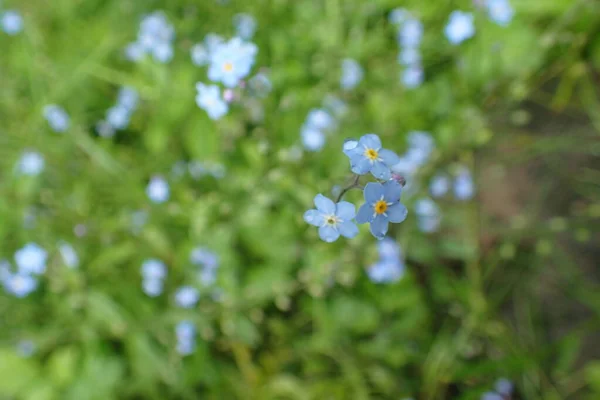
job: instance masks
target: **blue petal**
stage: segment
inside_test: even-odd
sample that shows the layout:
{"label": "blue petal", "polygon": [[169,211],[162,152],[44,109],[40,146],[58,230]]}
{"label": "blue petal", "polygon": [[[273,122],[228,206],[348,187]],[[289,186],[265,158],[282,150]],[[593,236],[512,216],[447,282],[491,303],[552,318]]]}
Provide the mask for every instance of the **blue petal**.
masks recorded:
{"label": "blue petal", "polygon": [[328,215],[334,215],[336,210],[336,207],[334,202],[321,194],[317,194],[314,199],[314,203],[317,209],[318,210]]}
{"label": "blue petal", "polygon": [[366,202],[371,205],[378,201],[383,197],[385,192],[382,184],[374,182],[370,182],[365,186],[364,193],[364,197]]}
{"label": "blue petal", "polygon": [[369,149],[373,149],[378,150],[381,148],[381,142],[379,138],[376,134],[367,134],[363,136],[362,136],[359,141],[359,146],[363,146]]}
{"label": "blue petal", "polygon": [[378,215],[370,222],[370,230],[373,235],[378,239],[383,239],[388,231],[388,222],[387,218],[382,215]]}
{"label": "blue petal", "polygon": [[348,140],[344,142],[343,147],[343,152],[350,157],[351,154],[353,154],[352,151],[353,150],[358,146],[358,141],[354,140]]}
{"label": "blue petal", "polygon": [[391,180],[383,184],[384,188],[384,199],[388,202],[394,203],[398,202],[401,196],[402,190],[402,185],[395,180]]}
{"label": "blue petal", "polygon": [[372,166],[371,171],[371,172],[375,178],[382,180],[387,180],[391,179],[391,172],[389,167],[382,162],[380,161],[375,161]]}
{"label": "blue petal", "polygon": [[378,153],[379,156],[388,167],[395,165],[401,161],[398,155],[392,151],[387,149],[380,149]]}
{"label": "blue petal", "polygon": [[324,241],[329,243],[335,241],[339,238],[340,234],[337,229],[329,225],[327,225],[320,227],[318,231],[320,238]]}
{"label": "blue petal", "polygon": [[344,221],[348,221],[354,218],[356,214],[355,205],[345,201],[342,201],[337,204],[337,209],[336,216],[337,216]]}
{"label": "blue petal", "polygon": [[386,213],[390,222],[397,223],[403,222],[406,218],[408,213],[407,209],[402,203],[397,203],[392,205],[387,208]]}
{"label": "blue petal", "polygon": [[311,225],[316,226],[322,226],[324,222],[324,220],[323,213],[315,209],[313,209],[305,212],[303,217],[305,222],[306,222]]}
{"label": "blue petal", "polygon": [[356,216],[356,219],[357,223],[361,224],[365,223],[370,222],[373,220],[375,213],[372,206],[370,204],[366,203],[360,207]]}
{"label": "blue petal", "polygon": [[340,234],[345,237],[348,238],[352,238],[356,236],[359,232],[358,228],[354,222],[350,221],[346,221],[338,225],[338,229]]}
{"label": "blue petal", "polygon": [[[370,160],[365,157],[361,156],[356,156],[353,161],[351,158],[351,168],[352,172],[356,174],[363,175],[367,173],[371,170],[373,164],[372,164]],[[358,160],[355,163],[354,160]]]}

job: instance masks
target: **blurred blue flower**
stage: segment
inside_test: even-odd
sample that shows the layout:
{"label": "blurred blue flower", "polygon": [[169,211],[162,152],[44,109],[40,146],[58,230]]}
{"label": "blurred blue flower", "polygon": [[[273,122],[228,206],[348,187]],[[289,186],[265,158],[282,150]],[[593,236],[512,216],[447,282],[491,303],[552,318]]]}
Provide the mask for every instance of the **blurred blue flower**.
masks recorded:
{"label": "blurred blue flower", "polygon": [[104,138],[108,138],[113,137],[116,131],[115,130],[111,124],[104,120],[100,120],[102,121],[97,122],[95,128],[98,135]]}
{"label": "blurred blue flower", "polygon": [[271,92],[272,88],[272,84],[267,74],[263,73],[264,72],[259,72],[249,80],[248,85],[252,95],[261,98],[265,97]]}
{"label": "blurred blue flower", "polygon": [[325,134],[319,130],[314,129],[310,128],[304,127],[301,132],[302,143],[306,150],[313,151],[320,151],[323,147],[325,143],[326,139],[325,138]]}
{"label": "blurred blue flower", "polygon": [[33,341],[29,340],[20,340],[16,345],[18,353],[23,357],[28,357],[32,356],[35,352],[37,348],[37,347]]}
{"label": "blurred blue flower", "polygon": [[125,56],[128,60],[136,62],[141,60],[144,56],[145,55],[145,51],[143,47],[140,43],[136,42],[132,42],[134,43],[129,43],[125,48]]}
{"label": "blurred blue flower", "polygon": [[336,204],[331,200],[319,193],[314,199],[316,209],[312,209],[305,212],[303,218],[308,223],[319,228],[318,232],[321,239],[326,242],[335,242],[341,235],[347,238],[354,238],[358,233],[358,228],[353,221],[356,214],[355,206],[348,202],[342,201]]}
{"label": "blurred blue flower", "polygon": [[399,25],[406,21],[406,19],[410,16],[409,12],[405,9],[401,8],[396,8],[391,11],[388,17],[389,22],[395,25]]}
{"label": "blurred blue flower", "polygon": [[445,175],[437,175],[432,178],[429,186],[429,190],[431,194],[434,198],[441,197],[447,194],[450,189],[450,179]]}
{"label": "blurred blue flower", "polygon": [[177,341],[176,349],[178,353],[184,356],[189,355],[193,353],[195,349],[195,339],[196,331],[195,327],[193,323],[189,321],[181,321],[176,325],[175,330]]}
{"label": "blurred blue flower", "polygon": [[402,65],[407,66],[415,65],[419,66],[421,62],[421,56],[418,48],[411,47],[407,47],[402,49],[398,56],[398,63]]}
{"label": "blurred blue flower", "polygon": [[183,286],[178,288],[175,294],[175,300],[178,306],[184,308],[191,308],[195,306],[199,300],[200,296],[199,292],[196,288],[189,286]]}
{"label": "blurred blue flower", "polygon": [[417,224],[419,228],[422,232],[429,233],[435,232],[439,229],[440,221],[440,211],[436,203],[432,200],[428,198],[423,198],[418,200],[415,204],[415,213],[417,217]]}
{"label": "blurred blue flower", "polygon": [[424,31],[422,23],[418,20],[414,18],[409,18],[404,21],[401,26],[398,32],[398,41],[401,46],[407,48],[413,48],[419,46],[423,36],[423,31]]}
{"label": "blurred blue flower", "polygon": [[409,89],[413,89],[421,85],[424,79],[423,69],[419,66],[412,65],[404,70],[402,72],[401,80],[404,86]]}
{"label": "blurred blue flower", "polygon": [[215,52],[221,45],[225,43],[225,39],[221,36],[217,34],[213,33],[210,33],[205,36],[204,40],[204,44],[209,54],[211,54]]}
{"label": "blurred blue flower", "polygon": [[139,94],[134,88],[126,86],[122,86],[119,90],[117,97],[117,105],[121,106],[131,111],[135,109],[137,106],[139,98]]}
{"label": "blurred blue flower", "polygon": [[151,278],[144,278],[142,281],[142,289],[147,296],[154,297],[159,296],[163,291],[163,281],[159,279]]}
{"label": "blurred blue flower", "polygon": [[393,240],[387,237],[378,242],[379,260],[368,268],[367,273],[371,281],[375,283],[392,283],[398,281],[404,275],[405,265],[402,259],[402,253],[399,245]]}
{"label": "blurred blue flower", "polygon": [[14,10],[6,10],[0,17],[0,25],[2,26],[2,30],[6,33],[10,35],[15,35],[21,32],[23,28],[23,19],[21,15],[18,11]]}
{"label": "blurred blue flower", "polygon": [[364,73],[362,67],[355,59],[345,58],[342,62],[342,71],[340,80],[340,84],[341,88],[345,90],[349,90],[354,88],[362,81]]}
{"label": "blurred blue flower", "polygon": [[66,242],[60,242],[58,247],[61,256],[66,266],[70,268],[77,268],[79,265],[79,258],[73,246]]}
{"label": "blurred blue flower", "polygon": [[505,400],[503,396],[497,393],[493,392],[487,392],[482,395],[481,400]]}
{"label": "blurred blue flower", "polygon": [[128,126],[130,117],[130,113],[129,109],[123,106],[119,105],[115,105],[108,110],[106,114],[106,120],[110,125],[112,127],[117,130],[121,130],[126,128]]}
{"label": "blurred blue flower", "polygon": [[336,125],[336,121],[326,110],[322,109],[311,109],[309,112],[305,122],[305,126],[318,130],[324,131],[334,129]]}
{"label": "blurred blue flower", "polygon": [[505,396],[509,396],[513,393],[514,387],[513,383],[509,380],[505,378],[501,378],[496,381],[495,386],[495,390],[500,394]]}
{"label": "blurred blue flower", "polygon": [[168,200],[170,196],[170,190],[169,185],[165,179],[159,176],[154,176],[156,177],[152,177],[146,189],[146,193],[150,200],[155,203],[162,203]]}
{"label": "blurred blue flower", "polygon": [[499,25],[503,26],[507,26],[511,21],[514,15],[514,10],[510,4],[509,0],[486,0],[486,6],[489,16],[493,21]]}
{"label": "blurred blue flower", "polygon": [[200,270],[198,275],[198,279],[203,286],[209,286],[213,285],[216,281],[217,277],[216,272],[218,271],[214,268],[205,267]]}
{"label": "blurred blue flower", "polygon": [[47,121],[52,129],[56,132],[64,132],[69,128],[70,124],[70,120],[69,116],[63,108],[57,105],[51,104],[44,107],[43,112],[44,117]]}
{"label": "blurred blue flower", "polygon": [[210,54],[204,44],[199,43],[192,46],[190,51],[191,55],[192,63],[197,66],[204,66],[208,64],[210,60]]}
{"label": "blurred blue flower", "polygon": [[217,254],[205,248],[201,247],[195,247],[191,252],[190,256],[190,260],[193,264],[209,268],[217,268],[219,264],[219,258]]}
{"label": "blurred blue flower", "polygon": [[46,251],[35,243],[29,243],[15,252],[14,257],[20,274],[32,274],[39,275],[44,273],[46,269],[47,253]]}
{"label": "blurred blue flower", "polygon": [[15,274],[12,274],[6,278],[3,282],[6,291],[11,294],[19,298],[25,297],[31,293],[36,290],[38,284],[36,279],[30,275],[24,272],[20,272]]}
{"label": "blurred blue flower", "polygon": [[329,94],[324,97],[323,104],[324,110],[335,117],[340,118],[344,116],[348,111],[348,107],[346,103],[338,97],[331,94]]}
{"label": "blurred blue flower", "polygon": [[17,168],[19,172],[25,175],[34,176],[40,174],[44,169],[45,164],[44,157],[40,153],[33,151],[26,151],[22,153],[21,157],[18,162]]}
{"label": "blurred blue flower", "polygon": [[356,216],[356,222],[360,224],[370,223],[370,230],[374,237],[378,239],[383,239],[388,231],[388,223],[402,223],[406,218],[408,212],[406,208],[400,201],[402,190],[402,186],[396,180],[390,180],[382,184],[374,182],[368,182],[364,189],[364,195],[365,203],[360,207]]}
{"label": "blurred blue flower", "polygon": [[218,45],[211,55],[210,63],[208,71],[208,78],[214,82],[221,82],[227,87],[232,88],[238,85],[241,79],[245,78],[249,73],[254,63],[258,48],[253,43],[245,42],[240,38],[234,37],[227,42]]}
{"label": "blurred blue flower", "polygon": [[172,42],[175,37],[175,32],[173,26],[168,22],[164,12],[157,11],[144,17],[141,22],[136,42],[130,44],[125,48],[126,56],[132,61],[139,61],[146,54],[152,55],[154,59],[165,64],[173,58],[173,51]]}
{"label": "blurred blue flower", "polygon": [[455,179],[454,184],[454,193],[456,198],[460,200],[469,200],[474,197],[475,192],[475,188],[472,176],[470,172],[467,168],[461,168],[461,171]]}
{"label": "blurred blue flower", "polygon": [[131,229],[134,234],[138,234],[146,223],[148,218],[148,214],[146,211],[142,210],[136,210],[138,211],[134,211],[131,215]]}
{"label": "blurred blue flower", "polygon": [[456,10],[450,14],[449,21],[445,28],[445,34],[447,38],[451,43],[456,45],[474,36],[475,30],[473,15],[470,13]]}
{"label": "blurred blue flower", "polygon": [[343,150],[350,160],[352,173],[363,175],[369,172],[377,179],[388,180],[391,178],[391,174],[390,167],[396,164],[400,161],[399,157],[391,150],[383,149],[379,137],[374,134],[366,134],[360,138],[355,147]]}
{"label": "blurred blue flower", "polygon": [[166,265],[161,260],[155,259],[147,259],[142,263],[141,270],[141,275],[146,279],[153,279],[162,280],[166,277],[167,271]]}
{"label": "blurred blue flower", "polygon": [[209,117],[214,120],[218,120],[228,112],[228,105],[222,98],[220,94],[220,88],[215,85],[205,85],[202,83],[197,83],[196,86],[197,91],[196,100],[197,105],[208,113]]}
{"label": "blurred blue flower", "polygon": [[256,30],[257,25],[256,21],[252,15],[241,13],[234,16],[233,21],[236,31],[237,36],[245,40],[251,39],[254,34]]}

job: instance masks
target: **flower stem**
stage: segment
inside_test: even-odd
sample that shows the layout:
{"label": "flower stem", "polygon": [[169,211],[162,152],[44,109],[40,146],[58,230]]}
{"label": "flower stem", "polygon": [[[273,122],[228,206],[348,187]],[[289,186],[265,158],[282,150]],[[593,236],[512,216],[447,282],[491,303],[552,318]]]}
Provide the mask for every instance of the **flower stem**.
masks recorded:
{"label": "flower stem", "polygon": [[362,187],[359,183],[360,175],[355,175],[355,177],[352,183],[341,191],[338,196],[335,202],[339,202],[345,194],[347,192],[352,189],[357,188],[362,189]]}

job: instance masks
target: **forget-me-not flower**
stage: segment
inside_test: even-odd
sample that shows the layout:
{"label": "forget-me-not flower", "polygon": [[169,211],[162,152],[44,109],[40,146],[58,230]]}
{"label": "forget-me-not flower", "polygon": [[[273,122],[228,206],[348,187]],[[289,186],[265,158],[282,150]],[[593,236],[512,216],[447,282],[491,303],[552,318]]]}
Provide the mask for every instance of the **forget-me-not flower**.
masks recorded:
{"label": "forget-me-not flower", "polygon": [[162,294],[164,285],[162,280],[149,278],[144,278],[142,281],[142,289],[146,295],[152,297],[156,297]]}
{"label": "forget-me-not flower", "polygon": [[117,104],[130,110],[136,109],[138,102],[139,98],[139,94],[134,88],[126,86],[122,86],[119,90],[117,98]]}
{"label": "forget-me-not flower", "polygon": [[474,36],[475,32],[474,19],[471,13],[459,11],[458,10],[451,13],[447,24],[444,31],[447,38],[452,44],[456,45]]}
{"label": "forget-me-not flower", "polygon": [[404,86],[409,89],[413,89],[419,86],[423,83],[424,76],[423,69],[418,65],[411,65],[411,66],[403,70],[401,74],[401,80]]}
{"label": "forget-me-not flower", "polygon": [[152,177],[146,188],[146,193],[150,200],[155,203],[162,203],[168,200],[170,196],[170,190],[169,185],[165,179],[159,176],[154,176],[156,177]]}
{"label": "forget-me-not flower", "polygon": [[340,85],[342,89],[349,90],[354,88],[360,83],[363,78],[364,73],[362,67],[355,59],[347,58],[342,61],[342,72],[340,80]]}
{"label": "forget-me-not flower", "polygon": [[330,199],[319,193],[314,199],[315,209],[309,210],[304,213],[304,221],[319,228],[318,232],[321,239],[329,243],[337,240],[341,235],[347,238],[354,238],[358,233],[358,228],[352,220],[355,218],[356,213],[354,205],[346,201],[342,201],[336,204]]}
{"label": "forget-me-not flower", "polygon": [[423,198],[418,200],[415,204],[415,213],[417,217],[417,224],[420,230],[426,233],[430,233],[434,232],[438,230],[440,225],[440,212],[439,208],[436,203],[432,200],[428,198]]}
{"label": "forget-me-not flower", "polygon": [[18,272],[7,277],[3,282],[6,291],[19,298],[25,297],[31,293],[36,290],[38,283],[36,279],[30,275],[22,272]]}
{"label": "forget-me-not flower", "polygon": [[199,107],[206,111],[210,118],[214,120],[217,120],[224,116],[228,111],[228,105],[221,96],[220,89],[217,85],[205,85],[202,83],[197,83],[196,86],[197,91],[196,102]]}
{"label": "forget-me-not flower", "polygon": [[398,32],[398,41],[401,46],[407,48],[411,48],[419,46],[422,39],[424,29],[423,28],[423,24],[418,20],[414,18],[408,18],[402,25]]}
{"label": "forget-me-not flower", "polygon": [[39,174],[43,171],[45,164],[44,157],[40,153],[33,151],[25,151],[21,156],[17,167],[19,172],[25,175],[34,176]]}
{"label": "forget-me-not flower", "polygon": [[447,194],[450,188],[450,179],[445,175],[440,174],[433,177],[430,183],[429,188],[430,192],[433,197],[441,197]]}
{"label": "forget-me-not flower", "polygon": [[70,268],[75,268],[79,266],[79,258],[73,246],[66,242],[60,242],[58,248],[61,256],[66,266]]}
{"label": "forget-me-not flower", "polygon": [[248,14],[242,13],[234,16],[233,21],[236,31],[237,36],[245,40],[251,39],[254,34],[256,30],[257,25],[256,21],[253,16]]}
{"label": "forget-me-not flower", "polygon": [[248,85],[249,90],[250,90],[252,95],[260,98],[264,98],[267,94],[271,92],[272,88],[272,84],[267,74],[263,72],[259,72],[249,80]]}
{"label": "forget-me-not flower", "polygon": [[197,66],[203,66],[208,64],[210,60],[210,54],[208,50],[204,44],[199,43],[192,46],[190,51],[191,55],[192,63]]}
{"label": "forget-me-not flower", "polygon": [[402,257],[402,253],[399,245],[393,240],[387,237],[378,242],[379,260],[368,268],[367,273],[371,281],[375,283],[392,283],[398,281],[404,274],[405,266]]}
{"label": "forget-me-not flower", "polygon": [[184,308],[190,308],[194,307],[197,303],[200,297],[200,293],[196,288],[189,286],[185,286],[178,288],[175,294],[175,300],[178,306]]}
{"label": "forget-me-not flower", "polygon": [[232,88],[238,85],[241,79],[245,78],[250,72],[255,60],[258,50],[257,46],[252,43],[244,42],[240,37],[234,37],[227,42],[218,45],[211,55],[210,63],[208,71],[208,78],[214,82],[221,82],[227,87]]}
{"label": "forget-me-not flower", "polygon": [[486,0],[486,6],[490,19],[499,25],[503,26],[507,26],[511,21],[513,17],[514,11],[509,1],[510,0]]}
{"label": "forget-me-not flower", "polygon": [[119,130],[126,128],[129,123],[130,114],[128,109],[120,105],[115,105],[108,110],[106,114],[106,120],[114,129]]}
{"label": "forget-me-not flower", "polygon": [[195,247],[191,252],[190,256],[190,260],[193,264],[213,269],[218,267],[219,263],[219,257],[213,252],[205,248],[201,247]]}
{"label": "forget-me-not flower", "polygon": [[365,203],[360,207],[356,216],[356,220],[358,224],[370,223],[370,230],[374,237],[380,239],[384,238],[388,230],[388,222],[397,223],[403,222],[406,218],[408,212],[406,208],[400,201],[402,190],[402,185],[394,180],[390,180],[382,184],[374,182],[368,182],[364,189],[364,195]]}
{"label": "forget-me-not flower", "polygon": [[383,149],[381,142],[378,136],[374,134],[366,134],[359,139],[354,148],[345,149],[344,152],[350,159],[352,173],[353,172],[360,175],[366,174],[370,172],[375,178],[388,181],[391,177],[390,167],[396,164],[400,161],[399,157],[391,150]]}
{"label": "forget-me-not flower", "polygon": [[144,278],[153,279],[165,279],[167,271],[166,266],[161,260],[155,259],[146,259],[142,264],[141,269],[141,273]]}
{"label": "forget-me-not flower", "polygon": [[475,188],[472,176],[469,170],[463,167],[455,179],[454,184],[454,193],[456,198],[460,200],[469,200],[474,196],[475,192]]}
{"label": "forget-me-not flower", "polygon": [[177,341],[176,349],[178,353],[184,356],[189,355],[193,353],[195,349],[195,339],[196,331],[195,327],[193,323],[189,321],[183,321],[176,324],[175,330]]}
{"label": "forget-me-not flower", "polygon": [[19,272],[25,274],[31,274],[40,275],[44,273],[46,269],[47,253],[46,251],[35,243],[29,243],[15,252],[14,256]]}
{"label": "forget-me-not flower", "polygon": [[399,25],[403,23],[409,16],[410,15],[406,9],[401,8],[397,8],[393,10],[389,14],[388,18],[389,22],[395,25]]}
{"label": "forget-me-not flower", "polygon": [[0,15],[0,24],[3,31],[9,35],[15,35],[21,32],[23,28],[23,19],[21,15],[18,11],[14,10],[8,10]]}
{"label": "forget-me-not flower", "polygon": [[70,120],[69,116],[65,110],[61,107],[55,104],[51,104],[45,106],[43,110],[43,114],[52,129],[56,132],[64,132],[69,128],[70,124]]}

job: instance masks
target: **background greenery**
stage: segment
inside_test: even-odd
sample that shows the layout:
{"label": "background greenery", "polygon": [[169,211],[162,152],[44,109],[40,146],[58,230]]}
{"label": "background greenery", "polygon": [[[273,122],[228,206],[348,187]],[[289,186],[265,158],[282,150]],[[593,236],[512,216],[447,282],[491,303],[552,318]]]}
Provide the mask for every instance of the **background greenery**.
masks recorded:
{"label": "background greenery", "polygon": [[[24,16],[24,32],[15,36],[0,34],[0,257],[8,259],[27,242],[34,241],[50,251],[48,270],[37,291],[22,300],[0,292],[0,399],[69,399],[477,399],[502,376],[516,385],[514,399],[592,399],[600,397],[599,335],[598,249],[600,124],[599,76],[600,58],[600,3],[592,0],[512,0],[516,15],[509,27],[496,26],[469,1],[305,0],[208,1],[6,0],[2,7],[18,9]],[[326,244],[301,220],[317,192],[328,194],[334,185],[348,182],[348,160],[340,150],[344,139],[376,131],[387,147],[403,153],[409,130],[430,130],[437,143],[433,159],[417,178],[423,180],[460,162],[474,169],[478,195],[472,202],[442,201],[442,230],[432,235],[419,232],[411,207],[416,197],[406,198],[410,217],[393,231],[406,256],[407,272],[399,283],[380,286],[369,281],[364,269],[376,259],[376,242],[363,227],[358,238]],[[210,32],[233,36],[232,16],[243,11],[257,18],[258,67],[267,67],[274,90],[257,104],[258,115],[236,106],[222,121],[211,121],[194,103],[196,81],[207,82],[205,70],[192,65],[188,49]],[[412,11],[426,26],[421,47],[426,82],[418,89],[405,91],[399,83],[395,29],[386,18],[399,5]],[[222,302],[203,299],[192,311],[176,308],[171,294],[190,275],[189,252],[197,244],[213,249],[222,258],[218,281],[225,294]],[[176,29],[174,61],[164,65],[148,59],[136,64],[123,59],[123,48],[135,38],[141,16],[162,9]],[[290,157],[307,113],[332,92],[345,99],[350,110],[321,152]],[[128,129],[109,140],[96,136],[94,126],[113,102],[121,84],[137,88],[142,99]],[[169,268],[164,295],[152,300],[142,292],[139,268],[145,258],[162,258]],[[449,14],[456,9],[476,12],[476,36],[458,46],[451,46],[442,33]],[[175,177],[169,172],[180,159],[221,163],[227,168],[224,179]],[[183,358],[175,350],[174,324],[185,317],[198,326],[197,351]],[[15,175],[14,166],[24,148],[36,148],[47,159],[44,173],[35,178]],[[352,92],[339,91],[340,62],[345,56],[357,59],[365,69],[365,80]],[[43,105],[57,103],[69,112],[73,124],[66,134],[52,133],[42,115]],[[161,205],[149,203],[144,190],[149,179],[157,173],[169,178],[172,199]],[[73,243],[82,263],[78,269],[65,268],[55,247],[60,239]],[[145,209],[149,219],[137,235],[131,231],[131,214]],[[25,358],[16,345],[24,339],[34,343],[35,353]],[[36,224],[28,228],[22,221],[33,212]],[[73,229],[82,223],[88,231],[80,238]],[[348,197],[358,203],[359,192]]]}

